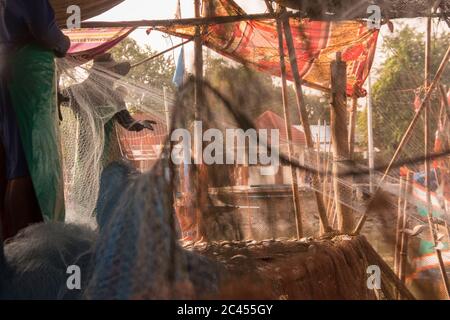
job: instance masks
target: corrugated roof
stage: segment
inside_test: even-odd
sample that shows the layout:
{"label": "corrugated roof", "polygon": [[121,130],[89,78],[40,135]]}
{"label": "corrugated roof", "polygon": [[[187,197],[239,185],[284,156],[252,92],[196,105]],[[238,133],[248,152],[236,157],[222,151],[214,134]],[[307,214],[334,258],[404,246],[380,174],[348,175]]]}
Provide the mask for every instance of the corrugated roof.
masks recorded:
{"label": "corrugated roof", "polygon": [[[279,116],[275,113],[271,111],[267,111],[258,117],[255,123],[257,129],[279,129],[280,141],[282,143],[287,143],[286,128],[284,119]],[[294,145],[298,145],[305,146],[306,144],[306,139],[304,133],[298,129],[291,125],[292,140]]]}

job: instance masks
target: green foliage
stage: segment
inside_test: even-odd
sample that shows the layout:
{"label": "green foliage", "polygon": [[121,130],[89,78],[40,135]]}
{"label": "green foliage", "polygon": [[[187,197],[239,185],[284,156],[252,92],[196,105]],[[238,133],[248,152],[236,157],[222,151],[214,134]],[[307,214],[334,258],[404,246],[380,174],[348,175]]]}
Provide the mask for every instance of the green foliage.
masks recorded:
{"label": "green foliage", "polygon": [[[145,87],[146,86],[157,88],[162,90],[165,85],[169,90],[174,91],[174,86],[172,82],[175,66],[172,59],[160,56],[147,62],[137,67],[133,68],[127,76]],[[127,38],[111,50],[111,52],[116,61],[127,61],[134,64],[139,62],[158,53],[152,49],[148,46],[142,47],[132,38]],[[140,105],[144,105],[151,106],[152,109],[160,111],[164,109],[164,105],[161,103],[161,99],[156,99],[149,94],[144,95],[137,95],[130,99],[129,100],[135,101],[135,105],[129,106],[131,110],[138,110]]]}
{"label": "green foliage", "polygon": [[[245,110],[255,118],[269,109],[283,118],[283,105],[282,100],[281,85],[269,75],[261,72],[250,70],[244,66],[239,64],[231,64],[220,58],[213,57],[206,60],[206,79],[214,86],[218,88],[223,92],[227,90],[227,84],[225,79],[232,79],[234,86],[247,90],[249,86],[247,82],[249,77],[259,85],[258,93],[265,96],[260,105],[256,106],[254,110]],[[312,95],[305,95],[305,101],[311,124],[317,124],[319,119],[329,121],[329,107],[326,100],[322,96]],[[293,86],[288,86],[288,96],[289,108],[293,124],[300,124],[300,120]]]}
{"label": "green foliage", "polygon": [[[378,81],[373,86],[374,134],[375,145],[382,150],[387,158],[392,155],[415,113],[413,105],[415,96],[414,90],[423,86],[424,82],[425,47],[424,41],[425,37],[423,33],[419,33],[410,27],[406,26],[393,35],[386,38],[382,49],[387,56],[379,71]],[[431,75],[434,76],[450,43],[449,33],[435,36],[432,40],[432,60]],[[423,147],[423,128],[421,123],[414,131],[422,133],[416,135],[417,139],[408,146],[406,152],[410,154],[417,153],[417,148]],[[358,114],[358,127],[365,139],[367,130],[366,112]],[[432,115],[435,116],[439,107],[439,99],[436,93],[432,100]],[[450,70],[448,67],[441,80],[449,82],[450,77]],[[434,117],[431,133],[435,130],[436,119]]]}

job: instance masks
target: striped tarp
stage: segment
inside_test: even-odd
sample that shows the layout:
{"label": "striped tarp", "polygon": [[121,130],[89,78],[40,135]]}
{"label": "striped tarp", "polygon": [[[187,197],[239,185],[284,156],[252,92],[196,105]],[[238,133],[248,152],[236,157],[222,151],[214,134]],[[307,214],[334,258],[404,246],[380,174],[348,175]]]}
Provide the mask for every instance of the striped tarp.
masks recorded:
{"label": "striped tarp", "polygon": [[71,39],[71,46],[68,52],[69,55],[79,60],[89,60],[96,56],[105,52],[113,47],[128,36],[135,28],[90,28],[88,29],[78,29],[64,30],[64,33]]}

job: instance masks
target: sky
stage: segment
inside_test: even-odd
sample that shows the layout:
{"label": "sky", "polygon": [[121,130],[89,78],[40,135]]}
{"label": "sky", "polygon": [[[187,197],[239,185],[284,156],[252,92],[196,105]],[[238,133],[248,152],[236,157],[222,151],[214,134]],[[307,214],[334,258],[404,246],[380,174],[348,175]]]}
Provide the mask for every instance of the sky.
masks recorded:
{"label": "sky", "polygon": [[[123,21],[138,20],[167,19],[174,18],[176,10],[177,0],[126,0],[111,10],[90,20],[103,21]],[[153,32],[149,35],[146,34],[146,28],[140,28],[131,35],[140,45],[147,45],[151,46],[153,50],[161,51],[171,47],[182,40],[162,34],[158,32]],[[266,11],[265,1],[261,0],[234,0],[248,13],[261,13]],[[383,39],[390,34],[387,26],[383,26],[380,33],[380,37],[378,43],[378,48],[374,63],[374,71],[379,67],[385,56],[381,49],[383,44]],[[408,24],[412,26],[419,31],[424,32],[426,23],[425,19],[400,19],[394,21],[394,25],[395,29],[399,29],[399,23]],[[183,18],[194,17],[194,0],[181,0],[181,9]],[[186,45],[186,63],[188,70],[192,70],[193,54],[192,44]],[[446,28],[445,23],[440,23],[437,29],[440,32]],[[170,55],[177,54],[177,50]],[[373,73],[376,79],[376,74]]]}
{"label": "sky", "polygon": [[[177,0],[127,0],[105,13],[92,19],[94,21],[123,21],[140,20],[169,19],[174,18],[177,5]],[[162,51],[182,41],[180,39],[162,34],[158,32],[153,32],[149,35],[146,34],[146,28],[140,28],[131,35],[140,45],[147,45],[151,46],[153,50]],[[265,12],[266,8],[264,1],[260,0],[238,0],[236,1],[247,13],[258,13]],[[194,17],[194,0],[181,0],[181,10],[183,18],[187,18]],[[186,46],[186,64],[189,71],[193,61],[193,45],[191,44]]]}

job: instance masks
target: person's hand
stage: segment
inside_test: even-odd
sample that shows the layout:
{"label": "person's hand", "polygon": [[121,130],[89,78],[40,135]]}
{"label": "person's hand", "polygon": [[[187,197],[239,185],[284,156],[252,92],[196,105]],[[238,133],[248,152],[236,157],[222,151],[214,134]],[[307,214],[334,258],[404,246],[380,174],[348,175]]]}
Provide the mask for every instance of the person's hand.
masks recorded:
{"label": "person's hand", "polygon": [[57,102],[58,106],[60,106],[64,103],[68,103],[70,102],[70,98],[67,96],[62,92],[58,91],[57,96]]}
{"label": "person's hand", "polygon": [[144,120],[142,121],[141,122],[142,126],[146,129],[153,131],[154,131],[154,127],[153,126],[157,124],[155,121],[149,120]]}
{"label": "person's hand", "polygon": [[63,58],[66,56],[67,52],[70,48],[71,42],[69,37],[64,35],[62,38],[60,45],[56,48],[54,49],[54,53],[57,58]]}
{"label": "person's hand", "polygon": [[131,125],[128,129],[130,131],[140,132],[141,131],[145,129],[147,129],[153,131],[154,131],[154,129],[153,125],[154,125],[158,124],[154,121],[150,120],[143,120],[141,121],[137,121]]}

